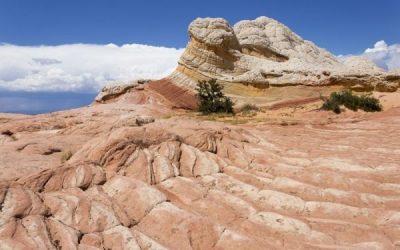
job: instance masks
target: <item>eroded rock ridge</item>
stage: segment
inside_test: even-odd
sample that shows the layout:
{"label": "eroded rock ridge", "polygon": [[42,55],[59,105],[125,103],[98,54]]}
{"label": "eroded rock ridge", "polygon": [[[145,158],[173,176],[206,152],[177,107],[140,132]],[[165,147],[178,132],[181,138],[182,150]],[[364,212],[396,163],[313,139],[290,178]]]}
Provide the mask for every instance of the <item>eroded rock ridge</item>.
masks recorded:
{"label": "eroded rock ridge", "polygon": [[198,18],[191,23],[188,29],[190,40],[185,51],[180,59],[178,69],[169,77],[177,83],[190,88],[196,84],[197,80],[215,78],[223,82],[251,85],[261,88],[267,88],[271,86],[301,85],[317,86],[322,85],[342,85],[359,90],[395,91],[399,87],[400,81],[400,75],[395,72],[387,72],[377,67],[371,62],[363,58],[349,58],[343,63],[327,51],[318,47],[313,43],[303,39],[284,25],[273,19],[266,17],[260,17],[254,20],[241,21],[231,27],[227,21],[221,18]]}

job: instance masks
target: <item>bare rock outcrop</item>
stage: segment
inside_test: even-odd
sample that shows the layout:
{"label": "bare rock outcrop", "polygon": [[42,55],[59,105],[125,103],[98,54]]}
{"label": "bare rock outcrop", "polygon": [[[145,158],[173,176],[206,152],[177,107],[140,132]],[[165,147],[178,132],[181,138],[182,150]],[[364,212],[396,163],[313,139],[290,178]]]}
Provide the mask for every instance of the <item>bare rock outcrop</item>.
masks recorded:
{"label": "bare rock outcrop", "polygon": [[[3,249],[355,249],[397,249],[400,245],[399,206],[400,202],[399,179],[399,107],[379,115],[371,116],[369,120],[355,123],[344,121],[323,125],[319,123],[293,126],[267,125],[245,126],[199,121],[184,118],[164,120],[138,126],[109,127],[100,122],[96,125],[104,126],[93,138],[84,140],[68,162],[6,181],[0,181],[0,244]],[[67,128],[63,130],[71,136],[80,130]],[[88,126],[93,130],[90,119],[76,127]]]}
{"label": "bare rock outcrop", "polygon": [[267,17],[260,17],[254,20],[241,21],[231,27],[226,20],[219,18],[198,18],[189,25],[189,34],[190,40],[185,51],[180,59],[178,68],[169,78],[178,84],[191,88],[196,84],[197,80],[215,78],[223,82],[251,85],[261,88],[272,86],[303,85],[317,86],[324,85],[343,85],[347,87],[357,86],[363,90],[393,91],[399,87],[400,81],[397,77],[390,77],[393,75],[400,76],[394,72],[389,73],[380,69],[364,59],[356,58],[348,58],[344,64],[327,51],[318,47],[311,42],[305,40],[277,21]]}
{"label": "bare rock outcrop", "polygon": [[135,80],[137,81],[125,82],[114,82],[102,88],[102,89],[95,99],[96,102],[103,103],[107,101],[108,100],[113,99],[124,94],[129,91],[129,90],[134,88],[139,89],[143,89],[142,85],[150,81],[151,80]]}
{"label": "bare rock outcrop", "polygon": [[[82,250],[115,249],[148,249],[153,250],[176,249],[307,249],[394,250],[400,248],[400,93],[372,93],[380,99],[384,108],[382,113],[344,112],[339,115],[317,109],[322,102],[315,88],[275,88],[274,98],[259,96],[253,99],[266,105],[249,117],[241,113],[231,117],[200,116],[186,110],[195,106],[196,100],[185,84],[198,77],[218,77],[222,79],[242,79],[265,86],[265,79],[276,79],[276,84],[283,84],[282,78],[313,85],[317,74],[321,74],[320,85],[332,77],[354,87],[354,81],[363,88],[389,88],[387,82],[393,83],[393,92],[400,77],[394,72],[386,73],[359,57],[340,63],[328,53],[305,41],[277,22],[264,17],[254,21],[241,22],[232,28],[222,19],[196,20],[190,28],[192,40],[181,60],[180,71],[173,78],[141,83],[133,82],[105,89],[93,105],[72,110],[32,116],[0,114],[0,249],[63,249]],[[351,70],[354,75],[342,75],[333,69]],[[329,94],[331,89],[327,87],[317,89]]]}

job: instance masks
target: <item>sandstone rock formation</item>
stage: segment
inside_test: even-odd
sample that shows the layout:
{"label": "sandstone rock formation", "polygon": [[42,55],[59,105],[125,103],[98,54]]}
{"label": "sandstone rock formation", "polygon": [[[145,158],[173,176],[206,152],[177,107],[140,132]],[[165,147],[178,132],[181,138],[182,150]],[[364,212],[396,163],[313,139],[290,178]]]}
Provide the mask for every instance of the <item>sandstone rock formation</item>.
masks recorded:
{"label": "sandstone rock formation", "polygon": [[270,18],[260,17],[254,20],[241,21],[231,27],[226,20],[219,18],[199,18],[193,21],[189,27],[190,41],[184,53],[180,59],[178,68],[169,78],[178,84],[191,88],[196,84],[197,80],[215,78],[226,83],[239,83],[264,88],[271,86],[300,85],[318,86],[323,85],[343,85],[349,87],[354,86],[358,89],[368,90],[393,91],[399,87],[400,81],[400,75],[395,72],[385,72],[364,59],[356,58],[350,58],[344,63],[339,62],[336,57],[309,41],[304,40],[284,25]]}
{"label": "sandstone rock formation", "polygon": [[127,92],[131,89],[134,88],[138,89],[142,89],[144,88],[140,85],[147,83],[151,80],[139,80],[135,81],[132,81],[127,83],[121,82],[115,82],[108,85],[102,88],[101,92],[96,96],[95,101],[98,102],[103,103],[107,101],[107,100],[114,99],[119,96],[126,93]]}
{"label": "sandstone rock formation", "polygon": [[[351,58],[341,64],[333,55],[298,37],[286,27],[271,19],[261,18],[252,21],[241,21],[232,28],[224,19],[197,19],[189,28],[191,40],[176,72],[168,78],[155,81],[135,81],[113,84],[103,89],[91,106],[72,110],[32,116],[24,115],[0,114],[0,249],[20,250],[33,249],[93,250],[100,249],[252,249],[309,249],[392,250],[400,248],[400,108],[399,75],[395,72],[387,73],[361,58]],[[248,96],[261,107],[249,117],[238,115],[230,118],[203,117],[187,111],[197,106],[192,91],[195,80],[211,77],[246,88],[242,83],[257,86],[256,94]],[[373,93],[381,101],[384,109],[382,113],[345,112],[339,115],[317,109],[321,106],[320,95],[329,93],[339,87],[310,88],[301,86],[282,87],[261,95],[258,88],[296,84],[313,85],[344,84],[354,89],[392,91],[393,93]],[[249,90],[237,89],[235,98],[239,99],[248,94]]]}
{"label": "sandstone rock formation", "polygon": [[[165,82],[143,83],[143,89],[134,88],[101,104],[63,112],[33,116],[0,115],[0,131],[3,137],[0,146],[0,249],[263,249],[396,249],[400,247],[400,143],[400,106],[397,92],[388,94],[382,101],[397,100],[397,105],[379,114],[345,113],[338,117],[334,114],[310,109],[299,109],[301,119],[295,125],[263,124],[234,125],[193,119],[175,109],[178,97],[161,88],[164,95],[157,92]],[[60,159],[69,149],[73,156],[61,163]]]}

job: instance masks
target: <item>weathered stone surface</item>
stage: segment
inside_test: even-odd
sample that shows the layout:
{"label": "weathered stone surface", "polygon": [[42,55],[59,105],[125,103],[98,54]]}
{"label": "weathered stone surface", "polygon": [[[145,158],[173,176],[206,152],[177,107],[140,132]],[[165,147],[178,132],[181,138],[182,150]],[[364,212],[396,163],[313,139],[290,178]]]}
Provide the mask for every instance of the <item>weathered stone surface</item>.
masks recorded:
{"label": "weathered stone surface", "polygon": [[98,102],[102,103],[115,98],[127,92],[131,89],[135,88],[139,90],[143,90],[145,88],[141,85],[151,81],[149,80],[135,80],[137,81],[125,82],[116,82],[112,83],[107,86],[103,87],[100,93],[96,96],[95,101]]}
{"label": "weathered stone surface", "polygon": [[140,126],[150,123],[154,122],[156,120],[153,117],[149,116],[140,116],[136,118],[136,123],[139,127]]}
{"label": "weathered stone surface", "polygon": [[189,35],[193,38],[200,42],[210,46],[223,46],[234,47],[238,45],[236,37],[233,30],[227,21],[221,18],[198,18],[192,22],[189,28]]}
{"label": "weathered stone surface", "polygon": [[[5,249],[165,249],[308,249],[312,248],[375,249],[395,249],[400,246],[399,209],[400,202],[399,181],[399,108],[395,107],[380,114],[363,115],[366,120],[354,123],[350,118],[362,115],[356,113],[346,114],[335,123],[321,123],[325,113],[316,111],[304,118],[307,123],[290,126],[261,124],[233,125],[192,120],[187,118],[161,119],[141,127],[121,126],[100,132],[92,139],[81,145],[70,160],[60,165],[1,183],[0,244]],[[63,131],[78,131],[69,127]]]}
{"label": "weathered stone surface", "polygon": [[343,63],[327,51],[318,47],[312,42],[305,40],[277,21],[267,17],[260,17],[254,20],[246,20],[238,22],[232,28],[226,20],[219,18],[199,18],[193,21],[189,27],[190,41],[185,51],[180,59],[178,69],[168,77],[178,85],[193,89],[198,80],[214,78],[227,83],[241,83],[263,89],[272,86],[303,85],[317,86],[322,85],[343,85],[349,87],[356,85],[365,86],[362,90],[393,91],[399,87],[400,79],[388,75],[400,76],[397,72],[386,72],[364,58],[356,57],[347,58]]}
{"label": "weathered stone surface", "polygon": [[[358,72],[347,76],[336,74],[334,70],[321,70],[321,76],[341,83],[357,79],[359,90],[383,88],[393,93],[372,93],[382,101],[383,113],[370,113],[346,111],[339,115],[319,110],[321,103],[319,96],[341,88],[281,87],[260,96],[258,88],[253,98],[261,109],[249,116],[239,113],[235,116],[200,116],[195,113],[181,110],[193,107],[195,100],[188,90],[168,79],[138,84],[126,91],[122,87],[106,101],[78,109],[34,116],[0,114],[0,249],[72,249],[76,250],[121,249],[378,249],[398,249],[400,245],[400,99],[396,87],[381,81],[383,76],[394,84],[399,78],[396,74],[376,73],[374,80],[362,71],[381,71],[362,59],[352,59],[342,65]],[[336,65],[336,58],[295,36],[290,30],[266,17],[254,21],[242,22],[232,28],[222,19],[197,20],[191,28],[191,53],[200,52],[191,62],[205,59],[214,72],[225,76],[239,65],[250,65],[252,60],[267,60],[272,64],[290,64],[304,59],[308,64]],[[267,73],[266,78],[285,78],[283,72]],[[244,96],[250,87],[237,91],[237,98]],[[189,75],[179,74],[180,79],[191,79]],[[308,51],[308,58],[300,56]],[[292,38],[292,44],[284,42]]]}

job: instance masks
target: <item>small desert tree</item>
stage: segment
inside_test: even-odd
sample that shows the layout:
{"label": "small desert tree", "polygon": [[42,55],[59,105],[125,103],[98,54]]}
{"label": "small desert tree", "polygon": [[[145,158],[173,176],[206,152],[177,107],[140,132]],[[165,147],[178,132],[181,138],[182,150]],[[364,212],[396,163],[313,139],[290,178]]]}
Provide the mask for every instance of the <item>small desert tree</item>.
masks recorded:
{"label": "small desert tree", "polygon": [[217,113],[229,113],[234,114],[233,107],[234,103],[231,99],[223,94],[222,89],[223,91],[223,86],[218,83],[216,79],[212,79],[208,81],[199,81],[196,88],[197,93],[196,95],[198,99],[198,110],[204,114]]}

